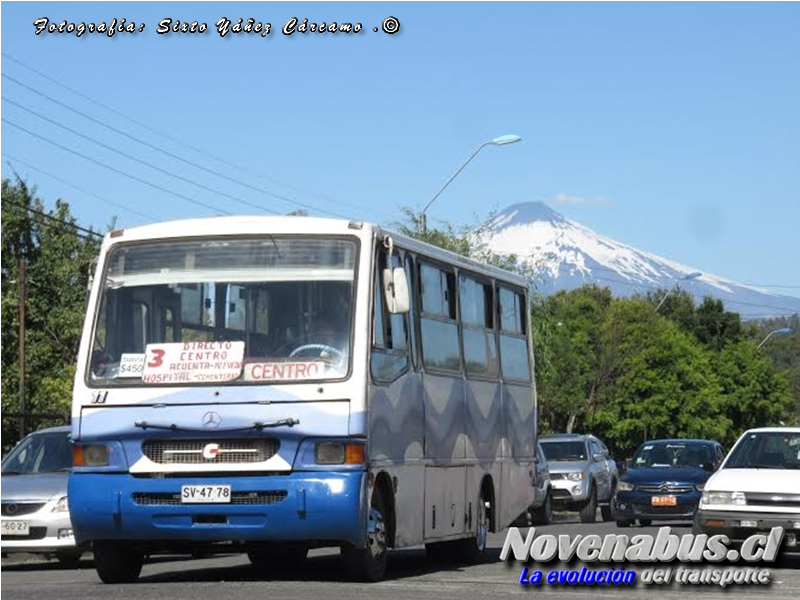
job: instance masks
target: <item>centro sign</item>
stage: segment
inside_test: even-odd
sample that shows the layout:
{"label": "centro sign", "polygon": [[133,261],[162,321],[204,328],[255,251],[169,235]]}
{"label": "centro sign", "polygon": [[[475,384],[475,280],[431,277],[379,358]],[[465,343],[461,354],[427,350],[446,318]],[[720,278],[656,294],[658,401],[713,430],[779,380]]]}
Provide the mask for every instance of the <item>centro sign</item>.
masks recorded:
{"label": "centro sign", "polygon": [[212,460],[217,457],[220,451],[218,443],[210,443],[205,445],[202,451],[202,456],[207,460]]}

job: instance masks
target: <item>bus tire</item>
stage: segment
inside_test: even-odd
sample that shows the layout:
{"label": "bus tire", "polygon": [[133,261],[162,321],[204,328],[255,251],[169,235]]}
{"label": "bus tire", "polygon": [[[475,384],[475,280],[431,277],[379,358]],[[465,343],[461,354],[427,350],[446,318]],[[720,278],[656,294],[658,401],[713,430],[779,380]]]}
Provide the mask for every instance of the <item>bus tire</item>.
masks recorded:
{"label": "bus tire", "polygon": [[143,552],[122,542],[102,540],[94,542],[93,547],[94,562],[99,578],[106,584],[131,583],[136,581],[140,574],[144,560]]}
{"label": "bus tire", "polygon": [[373,492],[368,520],[366,548],[358,548],[348,545],[342,547],[341,553],[345,568],[352,578],[360,581],[371,582],[381,581],[385,577],[388,559],[388,542],[386,516],[386,503],[380,489],[376,488]]}
{"label": "bus tire", "polygon": [[475,532],[475,536],[455,541],[455,553],[465,562],[472,564],[480,563],[486,559],[486,550],[489,532],[491,528],[491,512],[492,508],[490,499],[485,497],[486,492],[482,489],[478,497]]}

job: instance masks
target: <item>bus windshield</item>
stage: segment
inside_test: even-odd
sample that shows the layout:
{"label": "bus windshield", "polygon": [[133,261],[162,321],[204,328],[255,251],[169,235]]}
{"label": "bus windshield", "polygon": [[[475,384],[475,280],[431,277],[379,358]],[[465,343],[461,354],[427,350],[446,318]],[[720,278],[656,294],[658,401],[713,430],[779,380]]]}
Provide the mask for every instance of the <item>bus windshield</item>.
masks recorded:
{"label": "bus windshield", "polygon": [[268,236],[255,238],[233,238],[157,241],[116,246],[107,255],[93,337],[88,383],[92,385],[149,385],[242,382],[286,382],[345,378],[349,370],[357,241],[348,238]]}

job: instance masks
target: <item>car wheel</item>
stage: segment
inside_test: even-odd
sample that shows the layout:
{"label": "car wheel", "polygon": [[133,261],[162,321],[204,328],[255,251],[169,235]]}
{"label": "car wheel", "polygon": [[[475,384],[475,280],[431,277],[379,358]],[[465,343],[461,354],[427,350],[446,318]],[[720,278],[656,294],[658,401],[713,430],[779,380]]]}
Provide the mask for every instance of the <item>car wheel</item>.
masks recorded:
{"label": "car wheel", "polygon": [[618,527],[623,528],[627,528],[631,526],[633,521],[631,520],[617,520],[616,523]]}
{"label": "car wheel", "polygon": [[617,483],[613,481],[610,494],[608,501],[608,504],[601,507],[601,516],[603,521],[609,522],[614,520],[614,513],[613,506],[615,498],[616,487]]}
{"label": "car wheel", "polygon": [[71,569],[78,568],[83,552],[79,551],[60,551],[55,553],[55,558],[57,559],[61,566]]}
{"label": "car wheel", "polygon": [[649,519],[639,519],[639,524],[643,527],[648,527],[651,525],[652,521]]}
{"label": "car wheel", "polygon": [[593,523],[596,521],[597,495],[596,487],[592,485],[590,496],[584,505],[580,510],[580,521],[583,523]]}
{"label": "car wheel", "polygon": [[552,495],[549,489],[544,502],[533,514],[533,522],[537,524],[544,525],[549,524],[552,518]]}
{"label": "car wheel", "polygon": [[368,520],[367,542],[365,548],[358,548],[348,545],[342,547],[341,553],[346,569],[352,577],[358,580],[370,582],[377,582],[384,578],[388,560],[388,545],[385,502],[379,489],[374,490]]}
{"label": "car wheel", "polygon": [[100,579],[106,584],[129,583],[136,581],[140,574],[144,560],[143,553],[134,547],[117,541],[109,541],[103,540],[94,542],[93,547],[94,563]]}

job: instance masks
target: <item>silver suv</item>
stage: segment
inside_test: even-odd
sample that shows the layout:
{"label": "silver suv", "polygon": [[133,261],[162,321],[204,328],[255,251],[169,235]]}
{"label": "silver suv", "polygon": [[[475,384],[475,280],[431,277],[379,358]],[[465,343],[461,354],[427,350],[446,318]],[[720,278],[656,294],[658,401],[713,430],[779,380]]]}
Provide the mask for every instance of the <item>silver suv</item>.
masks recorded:
{"label": "silver suv", "polygon": [[603,521],[613,521],[613,499],[619,477],[615,461],[611,457],[606,446],[596,436],[585,434],[559,434],[539,438],[547,460],[551,482],[553,507],[557,510],[579,511],[581,523],[595,523],[597,506],[601,507]]}

